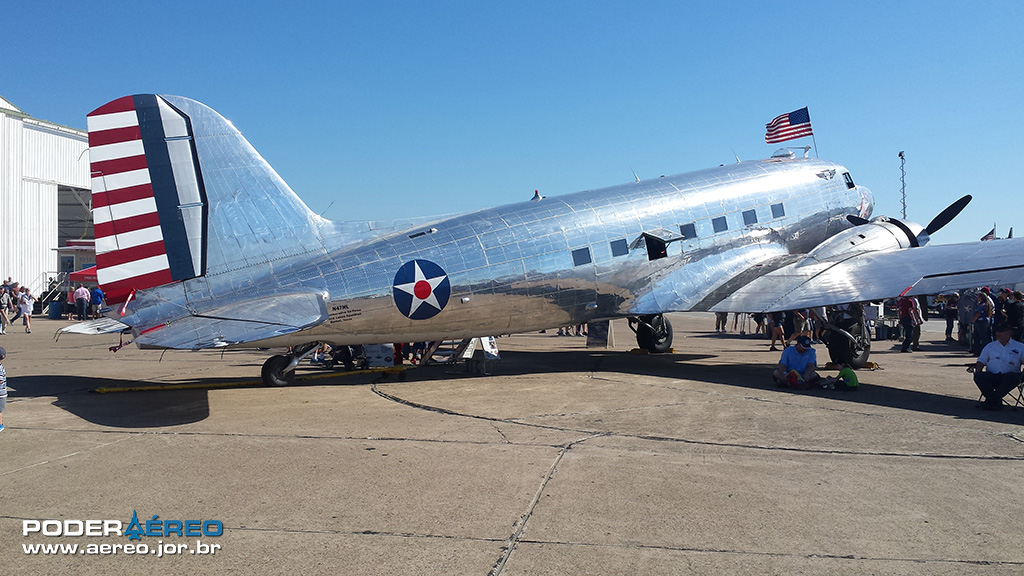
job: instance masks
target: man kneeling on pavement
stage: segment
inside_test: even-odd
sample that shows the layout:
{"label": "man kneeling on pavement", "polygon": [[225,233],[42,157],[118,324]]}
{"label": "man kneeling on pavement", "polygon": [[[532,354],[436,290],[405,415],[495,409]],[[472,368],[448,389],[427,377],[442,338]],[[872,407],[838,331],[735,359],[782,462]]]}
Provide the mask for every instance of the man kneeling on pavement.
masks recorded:
{"label": "man kneeling on pavement", "polygon": [[822,379],[816,371],[816,351],[811,347],[812,341],[808,336],[800,336],[794,339],[795,344],[784,350],[778,365],[773,373],[773,379],[778,386],[799,389],[806,389],[819,386],[826,388],[834,388],[848,390],[856,390],[858,385],[857,378],[851,368],[844,366],[840,373],[839,378],[829,377]]}
{"label": "man kneeling on pavement", "polygon": [[1011,338],[1013,327],[1006,324],[1000,324],[995,327],[996,339],[985,346],[978,357],[976,363],[966,369],[973,373],[975,382],[984,397],[984,402],[981,406],[986,409],[995,410],[1002,408],[1002,399],[1011,390],[1020,384],[1022,375],[1022,359],[1024,359],[1024,344]]}

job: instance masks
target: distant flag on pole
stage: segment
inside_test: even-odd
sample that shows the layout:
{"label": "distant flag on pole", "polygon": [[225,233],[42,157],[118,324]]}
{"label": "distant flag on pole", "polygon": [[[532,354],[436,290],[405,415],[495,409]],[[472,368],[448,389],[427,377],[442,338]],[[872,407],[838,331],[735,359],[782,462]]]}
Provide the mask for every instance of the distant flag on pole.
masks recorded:
{"label": "distant flag on pole", "polygon": [[769,144],[776,143],[813,135],[808,109],[804,108],[785,114],[778,116],[766,125],[766,132],[765,141]]}
{"label": "distant flag on pole", "polygon": [[987,241],[996,239],[995,232],[995,227],[993,227],[993,228],[990,232],[983,236],[980,240],[983,241]]}

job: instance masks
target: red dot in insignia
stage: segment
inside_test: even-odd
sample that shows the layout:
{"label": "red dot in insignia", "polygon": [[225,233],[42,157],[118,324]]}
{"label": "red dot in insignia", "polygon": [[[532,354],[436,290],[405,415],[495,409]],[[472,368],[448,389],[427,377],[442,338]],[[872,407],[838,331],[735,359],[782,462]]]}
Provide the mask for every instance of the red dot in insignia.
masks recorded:
{"label": "red dot in insignia", "polygon": [[429,297],[431,293],[431,288],[429,282],[422,280],[415,283],[414,288],[414,294],[417,299],[423,300]]}

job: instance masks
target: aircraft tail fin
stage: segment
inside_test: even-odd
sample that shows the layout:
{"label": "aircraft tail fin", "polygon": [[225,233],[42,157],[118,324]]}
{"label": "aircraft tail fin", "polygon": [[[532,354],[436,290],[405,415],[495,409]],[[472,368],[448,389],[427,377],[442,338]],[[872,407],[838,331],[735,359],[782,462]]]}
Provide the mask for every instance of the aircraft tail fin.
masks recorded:
{"label": "aircraft tail fin", "polygon": [[147,94],[122,97],[104,105],[87,115],[92,179],[97,276],[109,303],[127,302],[135,291],[268,263],[282,258],[324,249],[319,230],[321,222],[234,127],[218,113],[196,101],[182,97]]}

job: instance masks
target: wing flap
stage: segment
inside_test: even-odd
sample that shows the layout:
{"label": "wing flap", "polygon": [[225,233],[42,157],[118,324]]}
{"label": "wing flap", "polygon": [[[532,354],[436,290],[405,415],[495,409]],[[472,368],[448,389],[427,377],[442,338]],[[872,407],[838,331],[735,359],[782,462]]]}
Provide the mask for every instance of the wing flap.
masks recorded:
{"label": "wing flap", "polygon": [[327,296],[319,293],[299,293],[268,298],[242,301],[139,331],[135,341],[138,346],[194,350],[216,348],[265,340],[311,328],[328,320]]}
{"label": "wing flap", "polygon": [[875,301],[905,295],[935,294],[943,291],[987,285],[1004,285],[1024,282],[1024,239],[1008,239],[994,242],[976,242],[916,248],[889,252],[871,252],[826,261],[804,260],[763,276],[741,288],[710,309],[716,311],[764,312],[856,302]]}

